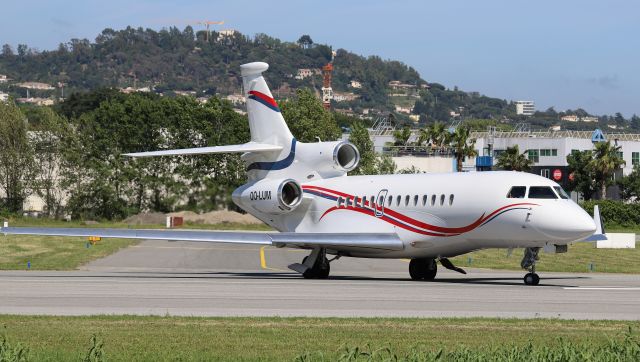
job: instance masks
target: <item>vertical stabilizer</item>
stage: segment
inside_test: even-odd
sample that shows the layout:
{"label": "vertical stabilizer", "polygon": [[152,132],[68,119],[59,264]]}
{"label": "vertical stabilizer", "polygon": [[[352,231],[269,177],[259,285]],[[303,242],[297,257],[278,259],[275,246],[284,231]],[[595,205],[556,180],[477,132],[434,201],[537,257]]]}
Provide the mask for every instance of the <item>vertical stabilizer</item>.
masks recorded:
{"label": "vertical stabilizer", "polygon": [[253,142],[278,145],[288,149],[292,142],[293,137],[288,128],[278,106],[271,93],[266,83],[262,73],[268,69],[268,64],[263,62],[254,62],[241,65],[241,73],[243,80],[243,86],[247,104],[247,110],[250,128],[251,138]]}

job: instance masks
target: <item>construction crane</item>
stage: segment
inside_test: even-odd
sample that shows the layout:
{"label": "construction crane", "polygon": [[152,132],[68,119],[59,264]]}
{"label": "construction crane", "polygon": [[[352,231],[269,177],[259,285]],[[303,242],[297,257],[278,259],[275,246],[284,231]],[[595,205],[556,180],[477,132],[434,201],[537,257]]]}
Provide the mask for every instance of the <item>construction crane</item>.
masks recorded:
{"label": "construction crane", "polygon": [[192,24],[193,25],[204,25],[206,28],[205,40],[208,42],[209,41],[210,33],[210,25],[223,25],[224,23],[224,21],[198,21]]}

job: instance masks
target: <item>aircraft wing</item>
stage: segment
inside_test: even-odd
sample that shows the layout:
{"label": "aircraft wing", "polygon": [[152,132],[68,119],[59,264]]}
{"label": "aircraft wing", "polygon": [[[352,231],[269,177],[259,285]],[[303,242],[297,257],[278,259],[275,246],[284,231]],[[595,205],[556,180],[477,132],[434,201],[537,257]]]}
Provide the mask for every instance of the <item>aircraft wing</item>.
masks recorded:
{"label": "aircraft wing", "polygon": [[269,245],[280,247],[286,246],[307,248],[320,247],[331,248],[340,250],[347,249],[402,250],[405,246],[396,234],[368,233],[295,233],[289,232],[285,233],[271,232],[233,232],[186,230],[119,229],[81,228],[50,228],[28,227],[1,227],[0,232],[1,234],[60,236],[85,237],[120,238],[154,240],[186,241],[203,242],[230,243]]}
{"label": "aircraft wing", "polygon": [[207,147],[192,148],[186,149],[167,150],[131,153],[124,154],[125,156],[136,157],[172,156],[179,155],[194,155],[203,154],[226,153],[262,152],[267,151],[278,151],[283,150],[281,146],[269,144],[262,144],[253,142],[249,142],[244,144]]}

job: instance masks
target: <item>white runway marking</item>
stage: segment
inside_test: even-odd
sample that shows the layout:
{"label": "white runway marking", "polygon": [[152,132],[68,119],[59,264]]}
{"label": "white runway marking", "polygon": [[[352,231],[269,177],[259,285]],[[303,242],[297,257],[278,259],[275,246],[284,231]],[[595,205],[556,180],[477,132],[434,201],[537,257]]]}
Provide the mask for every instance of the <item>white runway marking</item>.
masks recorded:
{"label": "white runway marking", "polygon": [[565,287],[562,289],[569,290],[592,290],[611,291],[640,291],[640,287]]}

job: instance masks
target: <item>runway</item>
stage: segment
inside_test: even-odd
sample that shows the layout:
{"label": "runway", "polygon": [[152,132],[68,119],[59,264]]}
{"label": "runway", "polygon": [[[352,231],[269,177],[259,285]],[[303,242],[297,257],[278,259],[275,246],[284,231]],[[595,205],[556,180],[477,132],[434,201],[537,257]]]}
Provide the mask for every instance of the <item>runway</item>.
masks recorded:
{"label": "runway", "polygon": [[139,245],[94,262],[77,272],[0,271],[0,313],[19,314],[76,315],[115,314],[206,316],[425,317],[491,317],[640,320],[640,275],[541,273],[541,286],[529,287],[522,283],[523,272],[468,270],[469,274],[463,275],[440,268],[435,282],[414,282],[409,280],[407,270],[408,262],[400,260],[372,260],[343,258],[332,263],[331,280],[306,280],[285,268],[287,264],[300,261],[306,252],[296,250],[199,243],[145,241]]}

